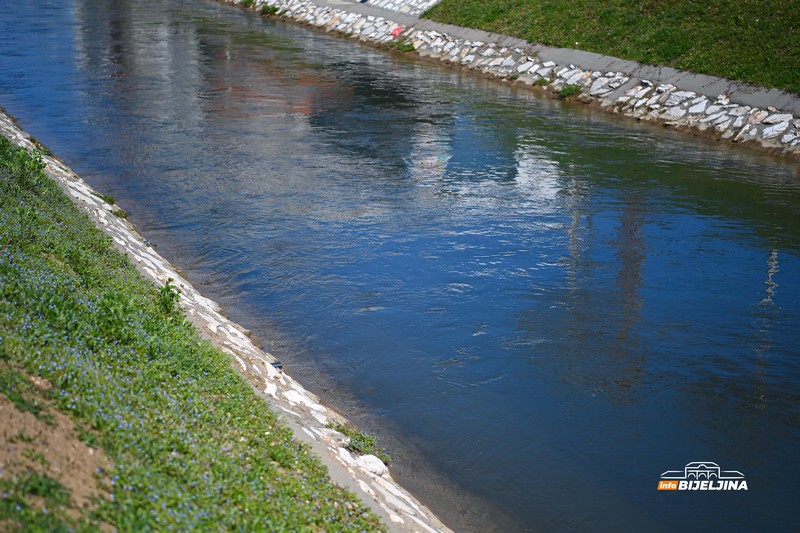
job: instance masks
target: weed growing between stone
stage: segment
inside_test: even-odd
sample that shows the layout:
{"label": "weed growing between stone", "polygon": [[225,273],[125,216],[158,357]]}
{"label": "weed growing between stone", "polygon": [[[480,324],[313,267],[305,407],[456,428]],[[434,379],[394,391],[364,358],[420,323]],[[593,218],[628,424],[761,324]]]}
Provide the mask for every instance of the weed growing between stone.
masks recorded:
{"label": "weed growing between stone", "polygon": [[377,438],[373,435],[361,432],[355,430],[339,424],[328,424],[330,428],[340,432],[349,438],[349,442],[346,447],[349,451],[364,455],[370,454],[376,456],[387,465],[390,463],[391,459],[387,452],[381,447],[377,445]]}
{"label": "weed growing between stone", "polygon": [[391,48],[401,53],[409,53],[415,51],[416,49],[412,43],[408,41],[404,40],[398,40],[390,43],[390,48]]}
{"label": "weed growing between stone", "polygon": [[562,100],[580,94],[581,90],[581,86],[576,84],[566,84],[560,89],[559,95]]}
{"label": "weed growing between stone", "polygon": [[[0,478],[0,525],[26,530],[93,529],[107,523],[120,530],[372,531],[382,529],[377,519],[349,493],[331,484],[324,467],[277,422],[273,413],[232,368],[228,357],[198,336],[176,304],[179,294],[170,283],[160,290],[140,277],[128,259],[111,246],[110,239],[95,228],[44,173],[41,160],[0,137],[0,362],[0,393],[21,410],[47,417],[41,397],[84,427],[80,438],[103,450],[114,464],[105,496],[91,510],[73,508],[59,483],[36,474]],[[53,385],[45,392],[31,390],[31,381],[42,379]],[[80,515],[76,520],[66,511]]]}

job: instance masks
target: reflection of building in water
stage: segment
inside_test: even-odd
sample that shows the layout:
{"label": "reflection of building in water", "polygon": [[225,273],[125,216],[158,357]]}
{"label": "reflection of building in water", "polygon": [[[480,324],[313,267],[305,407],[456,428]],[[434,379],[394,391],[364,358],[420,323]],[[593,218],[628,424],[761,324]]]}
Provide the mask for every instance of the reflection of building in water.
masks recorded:
{"label": "reflection of building in water", "polygon": [[759,311],[763,316],[757,321],[758,327],[758,343],[754,349],[756,358],[755,365],[756,393],[755,391],[754,406],[759,410],[766,410],[766,381],[767,363],[769,352],[772,347],[771,331],[773,323],[769,315],[775,311],[772,305],[779,285],[772,279],[779,271],[778,250],[773,247],[767,260],[766,296],[760,302]]}
{"label": "reflection of building in water", "polygon": [[[132,87],[123,84],[110,88],[108,92],[119,91],[118,100],[123,108],[131,111],[134,116],[146,116],[155,120],[180,124],[195,123],[202,118],[201,106],[195,91],[200,81],[198,37],[192,25],[181,25],[174,17],[167,6],[151,2],[144,8],[133,3],[86,0],[75,4],[75,49],[76,63],[99,73],[97,79],[122,80],[126,78],[148,80],[149,84]],[[89,105],[98,94],[86,94]]]}
{"label": "reflection of building in water", "polygon": [[516,171],[515,180],[517,184],[528,196],[531,202],[543,207],[553,208],[552,202],[557,196],[562,187],[560,180],[561,173],[558,163],[550,158],[545,147],[535,144],[520,144],[515,153],[516,165]]}
{"label": "reflection of building in water", "polygon": [[623,401],[631,399],[631,390],[642,379],[645,355],[638,334],[642,301],[640,293],[643,282],[646,251],[644,232],[647,208],[636,189],[619,188],[613,200],[594,197],[592,183],[582,176],[581,170],[545,146],[521,146],[516,155],[518,162],[516,182],[530,192],[530,198],[540,197],[542,213],[554,212],[564,233],[563,250],[559,263],[560,272],[547,280],[548,290],[559,294],[559,306],[532,307],[520,325],[537,346],[554,350],[553,356],[558,362],[555,371],[563,375],[567,383],[584,391]]}
{"label": "reflection of building in water", "polygon": [[450,133],[452,125],[439,122],[427,121],[416,122],[411,134],[411,146],[409,155],[406,159],[410,176],[419,186],[431,186],[443,177],[452,154],[450,146]]}
{"label": "reflection of building in water", "polygon": [[772,303],[772,300],[775,295],[778,284],[773,280],[773,276],[779,272],[778,253],[777,249],[773,248],[767,261],[768,267],[766,284],[767,288],[765,297],[762,301],[763,304]]}
{"label": "reflection of building in water", "polygon": [[[75,54],[77,63],[101,73],[96,78],[122,81],[106,90],[132,118],[130,127],[137,128],[137,120],[157,121],[169,129],[184,131],[203,126],[208,115],[219,115],[257,124],[270,116],[291,116],[296,123],[306,123],[316,94],[330,92],[330,82],[306,68],[286,68],[286,56],[294,52],[258,45],[271,43],[272,36],[256,27],[227,33],[203,32],[201,22],[179,20],[166,3],[150,2],[145,8],[132,2],[102,2],[98,0],[85,0],[76,4]],[[97,94],[86,94],[90,106]],[[281,53],[281,60],[273,59]]]}

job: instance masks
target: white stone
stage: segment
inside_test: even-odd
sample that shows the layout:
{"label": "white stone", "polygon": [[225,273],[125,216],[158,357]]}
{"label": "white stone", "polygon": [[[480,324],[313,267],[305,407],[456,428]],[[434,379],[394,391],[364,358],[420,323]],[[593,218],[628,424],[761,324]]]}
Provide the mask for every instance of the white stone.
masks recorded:
{"label": "white stone", "polygon": [[745,137],[748,133],[750,129],[750,125],[745,125],[740,132],[736,135],[735,140],[740,140]]}
{"label": "white stone", "polygon": [[521,74],[527,72],[534,64],[534,62],[530,61],[528,61],[524,63],[517,67],[517,72]]}
{"label": "white stone", "polygon": [[785,131],[789,126],[789,121],[778,123],[765,129],[762,134],[762,138],[767,139],[771,138],[776,137]]}
{"label": "white stone", "polygon": [[607,90],[607,86],[610,80],[607,78],[598,78],[592,85],[590,88],[590,95],[595,96]]}
{"label": "white stone", "polygon": [[716,129],[718,132],[722,132],[726,131],[732,122],[733,120],[729,118],[726,117],[724,120],[716,125]]}
{"label": "white stone", "polygon": [[717,125],[721,124],[726,121],[732,121],[728,115],[726,114],[728,113],[723,113],[721,117],[712,122],[713,125]]}
{"label": "white stone", "polygon": [[355,463],[364,470],[378,476],[384,476],[388,474],[388,469],[384,463],[377,457],[373,455],[364,455],[362,456],[355,457]]}
{"label": "white stone", "polygon": [[547,61],[542,65],[545,67],[551,68],[555,66],[556,64],[552,61]]}
{"label": "white stone", "polygon": [[754,110],[752,115],[748,123],[754,124],[758,124],[762,123],[764,119],[768,116],[768,112],[761,110]]}
{"label": "white stone", "polygon": [[576,84],[581,81],[584,77],[584,72],[580,71],[579,71],[574,74],[567,80],[567,84]]}
{"label": "white stone", "polygon": [[714,114],[713,114],[701,120],[702,123],[709,123],[717,120],[721,117],[727,115],[723,112],[719,112]]}
{"label": "white stone", "polygon": [[763,122],[765,124],[777,124],[783,122],[791,122],[794,118],[792,114],[774,114],[764,119]]}
{"label": "white stone", "polygon": [[799,137],[795,134],[790,133],[785,135],[781,138],[781,143],[784,144],[788,144],[794,140]]}
{"label": "white stone", "polygon": [[734,116],[738,117],[742,116],[746,114],[752,109],[748,106],[736,106],[731,109],[727,112],[732,116]]}
{"label": "white stone", "polygon": [[707,108],[705,112],[708,115],[714,114],[719,112],[722,108],[721,106],[717,105],[712,105]]}
{"label": "white stone", "polygon": [[666,103],[667,106],[673,106],[681,103],[690,98],[695,97],[696,93],[689,91],[679,91],[671,94]]}
{"label": "white stone", "polygon": [[624,76],[615,76],[609,83],[609,87],[615,89],[619,87],[623,84],[627,82],[629,78]]}
{"label": "white stone", "polygon": [[696,114],[703,113],[705,110],[708,103],[708,101],[704,99],[689,108],[688,112],[691,114]]}
{"label": "white stone", "polygon": [[679,119],[686,115],[687,110],[680,107],[674,106],[669,108],[664,115],[665,118],[675,120]]}
{"label": "white stone", "polygon": [[502,66],[507,67],[511,66],[516,64],[516,60],[513,57],[509,56],[502,62]]}

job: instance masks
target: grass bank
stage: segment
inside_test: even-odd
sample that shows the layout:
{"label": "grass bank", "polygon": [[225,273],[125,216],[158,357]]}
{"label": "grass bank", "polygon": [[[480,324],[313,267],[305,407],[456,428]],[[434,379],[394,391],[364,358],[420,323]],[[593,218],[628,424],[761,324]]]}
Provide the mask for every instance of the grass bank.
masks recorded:
{"label": "grass bank", "polygon": [[159,290],[144,279],[44,173],[41,160],[0,136],[0,401],[2,465],[0,472],[0,530],[92,530],[109,525],[121,530],[370,531],[383,529],[377,518],[351,494],[331,484],[325,468],[277,422],[275,415],[232,368],[228,358],[196,334],[175,303],[179,294],[169,286]]}
{"label": "grass bank", "polygon": [[457,0],[444,0],[423,15],[435,21],[511,35],[536,43],[578,49],[653,64],[743,81],[770,88],[780,88],[800,95],[800,12],[796,0],[641,0]]}

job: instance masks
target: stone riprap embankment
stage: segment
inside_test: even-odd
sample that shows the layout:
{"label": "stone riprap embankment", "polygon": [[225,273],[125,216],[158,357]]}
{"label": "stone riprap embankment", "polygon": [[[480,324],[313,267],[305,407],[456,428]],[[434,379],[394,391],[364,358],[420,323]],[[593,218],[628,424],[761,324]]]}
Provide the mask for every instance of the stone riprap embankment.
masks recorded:
{"label": "stone riprap embankment", "polygon": [[[124,219],[117,215],[117,208],[108,203],[92,188],[60,161],[48,155],[43,155],[47,174],[54,179],[79,208],[85,212],[100,229],[110,236],[117,247],[128,255],[143,275],[163,287],[170,278],[180,290],[179,303],[189,318],[200,331],[230,356],[234,366],[256,391],[283,415],[282,419],[293,431],[296,438],[308,443],[328,468],[333,480],[355,492],[379,514],[393,531],[409,532],[414,531],[428,532],[449,531],[429,510],[395,482],[383,462],[373,455],[356,455],[345,449],[349,439],[341,433],[327,427],[328,423],[347,424],[347,420],[320,402],[317,397],[275,366],[276,358],[258,347],[248,331],[226,318],[217,303],[203,296]],[[36,147],[29,136],[7,115],[0,110],[0,134],[31,151]]]}
{"label": "stone riprap embankment", "polygon": [[[278,16],[380,45],[399,44],[398,49],[413,49],[418,55],[515,83],[541,88],[555,95],[574,94],[578,101],[598,104],[607,111],[692,132],[707,134],[719,139],[770,150],[800,158],[800,97],[780,90],[767,90],[742,83],[578,51],[537,45],[512,37],[421,20],[416,15],[438,2],[415,0],[371,0],[365,3],[349,0],[255,0],[253,8],[258,12],[265,6],[277,9]],[[242,0],[226,0],[231,3],[242,4]]]}
{"label": "stone riprap embankment", "polygon": [[371,0],[367,1],[361,1],[358,3],[369,3],[369,5],[383,9],[409,15],[419,15],[439,2],[439,0]]}

